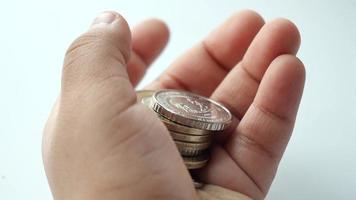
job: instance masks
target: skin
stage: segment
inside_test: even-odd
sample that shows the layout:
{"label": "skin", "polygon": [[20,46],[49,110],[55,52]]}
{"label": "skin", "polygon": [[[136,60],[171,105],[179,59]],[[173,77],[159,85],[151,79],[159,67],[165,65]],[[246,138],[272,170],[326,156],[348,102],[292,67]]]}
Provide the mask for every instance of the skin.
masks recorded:
{"label": "skin", "polygon": [[[183,162],[167,130],[154,113],[144,106],[137,103],[134,88],[144,75],[147,68],[161,52],[168,41],[169,31],[164,23],[155,19],[144,21],[131,31],[123,17],[112,11],[103,13],[95,19],[89,30],[73,42],[66,53],[63,69],[61,91],[45,127],[43,141],[43,160],[50,187],[55,199],[199,199]],[[305,80],[305,71],[303,63],[295,56],[300,44],[300,36],[295,24],[285,19],[277,19],[267,23],[255,12],[247,10],[234,14],[198,44],[181,56],[156,80],[145,88],[154,90],[164,88],[188,90],[209,97],[222,103],[229,108],[234,116],[234,123],[226,132],[218,137],[212,149],[212,156],[208,166],[193,172],[204,181],[242,193],[255,199],[264,199],[276,173],[278,165],[292,132]]]}

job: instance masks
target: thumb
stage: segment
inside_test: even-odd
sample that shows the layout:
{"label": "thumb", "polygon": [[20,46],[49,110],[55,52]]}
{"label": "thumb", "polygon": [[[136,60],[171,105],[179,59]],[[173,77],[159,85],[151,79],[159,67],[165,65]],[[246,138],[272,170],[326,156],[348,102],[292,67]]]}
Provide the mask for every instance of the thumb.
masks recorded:
{"label": "thumb", "polygon": [[127,75],[126,66],[130,55],[131,35],[129,27],[124,18],[115,12],[103,12],[93,22],[88,31],[75,40],[68,49],[65,57],[62,76],[62,90],[61,92],[62,100],[65,100],[68,96],[72,98],[84,100],[89,97],[88,102],[94,102],[105,95],[105,99],[115,101],[121,99],[119,107],[124,108],[131,104],[135,101],[135,93]]}

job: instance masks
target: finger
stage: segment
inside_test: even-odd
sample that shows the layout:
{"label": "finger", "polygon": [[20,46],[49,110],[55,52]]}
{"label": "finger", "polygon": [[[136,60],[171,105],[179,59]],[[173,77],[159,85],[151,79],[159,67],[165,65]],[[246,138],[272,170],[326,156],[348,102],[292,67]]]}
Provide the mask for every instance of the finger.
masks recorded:
{"label": "finger", "polygon": [[300,45],[300,36],[297,28],[293,23],[285,19],[278,19],[266,24],[263,28],[262,28],[253,41],[247,51],[243,59],[227,76],[212,95],[212,98],[222,103],[228,107],[238,119],[241,119],[250,105],[254,98],[260,82],[265,72],[272,61],[278,56],[284,54],[296,54],[297,51]]}
{"label": "finger", "polygon": [[136,26],[132,31],[132,48],[131,57],[128,63],[128,71],[129,77],[133,85],[137,85],[142,78],[145,72],[149,66],[163,50],[167,43],[169,38],[169,32],[168,28],[165,23],[157,19],[151,19],[143,22]]}
{"label": "finger", "polygon": [[[81,101],[108,103],[107,105],[112,105],[117,109],[112,109],[113,112],[118,112],[118,110],[123,109],[134,103],[136,98],[131,84],[129,80],[125,66],[129,58],[130,50],[130,30],[124,18],[113,12],[106,12],[101,14],[96,18],[88,31],[73,42],[66,54],[63,68],[62,83],[61,101],[65,101],[68,97],[77,99],[80,97]],[[75,102],[70,99],[67,103]]]}
{"label": "finger", "polygon": [[158,89],[163,88],[182,89],[191,91],[208,97],[216,87],[223,79],[225,76],[243,56],[250,43],[264,23],[262,18],[256,13],[252,11],[243,11],[232,16],[212,33],[203,41],[180,57],[163,73],[161,77],[150,85],[149,88]]}
{"label": "finger", "polygon": [[278,57],[272,62],[263,79],[253,102],[234,133],[231,138],[226,144],[225,148],[237,165],[253,180],[260,190],[266,194],[274,176],[279,162],[291,135],[302,93],[305,79],[305,70],[303,65],[295,56],[289,55],[283,55]]}

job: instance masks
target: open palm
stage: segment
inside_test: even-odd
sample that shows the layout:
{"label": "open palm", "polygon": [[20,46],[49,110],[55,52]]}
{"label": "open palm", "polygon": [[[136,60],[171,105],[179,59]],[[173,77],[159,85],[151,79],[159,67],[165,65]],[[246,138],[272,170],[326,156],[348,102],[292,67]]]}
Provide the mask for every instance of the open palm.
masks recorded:
{"label": "open palm", "polygon": [[[180,199],[194,193],[193,185],[172,140],[163,125],[149,110],[135,104],[133,87],[140,81],[149,65],[160,53],[168,41],[168,28],[159,20],[147,20],[132,30],[132,49],[130,54],[129,30],[125,30],[126,22],[118,20],[106,28],[98,24],[88,33],[78,39],[67,52],[63,73],[61,95],[46,126],[43,149],[46,172],[54,195],[65,197],[64,193],[80,193],[80,188],[89,188],[108,194],[109,187],[117,193],[112,195],[113,199],[118,196],[136,198],[139,193],[149,192],[155,199],[172,195]],[[211,159],[205,168],[193,172],[204,182],[216,185],[240,192],[256,199],[261,199],[266,195],[277,170],[278,165],[292,132],[303,89],[305,74],[304,66],[295,56],[300,44],[300,35],[294,24],[284,19],[277,19],[266,24],[258,14],[252,11],[243,11],[232,16],[205,39],[176,60],[159,78],[145,88],[155,90],[164,88],[186,90],[214,99],[228,107],[234,116],[233,125],[226,133],[219,135],[211,151]],[[153,191],[157,186],[161,191]]]}
{"label": "open palm", "polygon": [[[152,89],[160,89],[165,88],[187,90],[209,97],[222,103],[230,109],[236,119],[236,125],[220,141],[212,150],[212,158],[207,168],[197,172],[204,181],[242,192],[258,199],[266,194],[275,174],[279,162],[292,132],[297,111],[303,88],[305,73],[303,65],[295,56],[300,44],[300,38],[298,30],[291,22],[284,19],[278,19],[266,24],[258,14],[250,11],[245,11],[234,15],[225,22],[200,43],[191,49],[175,61],[165,73],[147,88]],[[163,46],[168,36],[161,24],[156,24],[156,29],[165,32],[146,38],[139,29],[148,28],[150,21],[138,27],[137,33],[134,29],[134,48],[146,63],[151,62],[152,56],[150,46],[155,51]],[[129,67],[142,71],[147,67],[133,64]],[[131,76],[135,83],[141,77],[132,72]],[[158,45],[140,46],[147,42]]]}

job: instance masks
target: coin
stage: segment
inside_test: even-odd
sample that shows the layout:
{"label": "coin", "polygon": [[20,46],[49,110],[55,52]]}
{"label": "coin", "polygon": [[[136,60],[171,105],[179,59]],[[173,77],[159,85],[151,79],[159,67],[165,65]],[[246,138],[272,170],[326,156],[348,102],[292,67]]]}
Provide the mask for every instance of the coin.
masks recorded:
{"label": "coin", "polygon": [[212,138],[212,135],[204,135],[200,136],[196,135],[190,135],[182,133],[177,132],[175,131],[169,130],[172,137],[175,140],[186,142],[197,143],[211,142]]}
{"label": "coin", "polygon": [[[213,133],[212,131],[208,131],[194,128],[178,124],[171,121],[158,114],[158,116],[163,123],[164,123],[167,128],[168,129],[174,131],[191,135],[207,135]],[[142,103],[151,108],[152,106],[153,100],[152,98],[155,91],[149,90],[139,90],[141,91],[136,91],[137,97],[137,102],[138,102]]]}
{"label": "coin", "polygon": [[183,159],[185,164],[188,169],[196,169],[204,167],[207,163],[209,159],[209,154],[205,153],[207,154],[202,154],[198,156],[193,157],[189,157],[183,156]]}
{"label": "coin", "polygon": [[228,109],[216,102],[202,96],[187,92],[183,91],[173,90],[163,90],[156,92],[153,96],[153,104],[152,109],[166,118],[177,123],[185,125],[191,127],[199,129],[210,130],[222,130],[226,128],[231,122],[232,116]]}
{"label": "coin", "polygon": [[136,91],[137,98],[137,102],[143,103],[145,105],[151,108],[152,106],[152,97],[155,92],[156,91],[148,90],[139,90],[141,91]]}
{"label": "coin", "polygon": [[196,156],[202,153],[207,149],[208,149],[211,143],[212,142],[196,143],[187,142],[179,141],[176,140],[174,141],[181,155],[186,156]]}
{"label": "coin", "polygon": [[160,120],[164,123],[167,128],[168,129],[172,131],[183,133],[191,135],[208,135],[214,133],[213,131],[210,131],[198,129],[190,127],[175,123],[172,121],[171,121],[160,115],[159,116]]}

